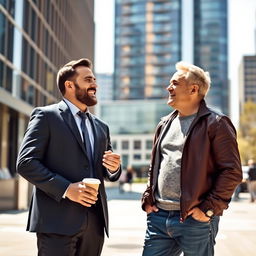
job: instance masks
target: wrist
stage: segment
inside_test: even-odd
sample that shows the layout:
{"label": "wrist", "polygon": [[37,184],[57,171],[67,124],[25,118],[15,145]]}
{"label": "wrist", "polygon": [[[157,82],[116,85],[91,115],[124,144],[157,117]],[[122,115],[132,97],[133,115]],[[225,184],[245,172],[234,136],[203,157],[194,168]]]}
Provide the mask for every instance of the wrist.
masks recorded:
{"label": "wrist", "polygon": [[204,213],[208,218],[212,218],[214,215],[214,211],[211,209],[209,209],[204,212]]}

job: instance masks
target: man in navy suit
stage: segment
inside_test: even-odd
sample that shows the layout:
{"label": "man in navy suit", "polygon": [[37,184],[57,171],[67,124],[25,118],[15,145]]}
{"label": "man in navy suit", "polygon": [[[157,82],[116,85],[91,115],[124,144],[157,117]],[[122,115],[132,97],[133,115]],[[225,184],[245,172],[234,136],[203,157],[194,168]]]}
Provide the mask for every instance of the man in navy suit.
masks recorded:
{"label": "man in navy suit", "polygon": [[[104,228],[108,236],[108,216],[106,196],[103,180],[117,181],[121,173],[120,155],[113,153],[111,145],[108,126],[89,112],[88,107],[97,104],[96,92],[97,88],[96,79],[92,71],[92,62],[86,58],[68,63],[59,70],[57,77],[57,85],[63,96],[63,100],[57,104],[35,108],[31,115],[30,121],[22,143],[17,162],[17,172],[34,185],[33,194],[28,219],[27,230],[37,233],[38,256],[75,256],[79,255],[96,256],[101,254],[104,238]],[[82,179],[87,177],[96,178],[101,181],[98,192],[94,189],[87,186],[83,186]]]}

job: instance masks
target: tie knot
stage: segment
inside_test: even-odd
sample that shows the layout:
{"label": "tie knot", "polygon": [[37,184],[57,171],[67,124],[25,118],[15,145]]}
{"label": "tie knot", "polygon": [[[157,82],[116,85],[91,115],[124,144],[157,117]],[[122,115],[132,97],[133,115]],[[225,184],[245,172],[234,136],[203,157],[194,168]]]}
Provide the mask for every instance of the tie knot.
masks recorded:
{"label": "tie knot", "polygon": [[89,113],[85,112],[87,113],[79,111],[78,113],[77,113],[82,120],[84,120],[89,117]]}

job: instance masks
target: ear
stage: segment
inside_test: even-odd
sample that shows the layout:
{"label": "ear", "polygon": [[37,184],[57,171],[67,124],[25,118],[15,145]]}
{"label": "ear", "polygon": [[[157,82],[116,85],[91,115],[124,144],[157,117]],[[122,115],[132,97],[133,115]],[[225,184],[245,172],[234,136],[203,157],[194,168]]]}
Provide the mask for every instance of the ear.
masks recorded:
{"label": "ear", "polygon": [[199,90],[199,86],[197,84],[193,84],[192,86],[191,84],[190,94],[194,94],[197,93],[198,95]]}
{"label": "ear", "polygon": [[74,83],[72,81],[68,80],[66,80],[64,84],[66,89],[67,90],[72,89],[74,87]]}

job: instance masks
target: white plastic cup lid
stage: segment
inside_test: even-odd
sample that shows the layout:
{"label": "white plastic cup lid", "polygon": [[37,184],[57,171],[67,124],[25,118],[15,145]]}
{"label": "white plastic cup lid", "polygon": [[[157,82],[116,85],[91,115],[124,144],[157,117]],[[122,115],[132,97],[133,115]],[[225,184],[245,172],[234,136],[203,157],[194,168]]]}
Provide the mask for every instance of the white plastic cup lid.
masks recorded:
{"label": "white plastic cup lid", "polygon": [[99,184],[102,182],[98,179],[92,178],[85,178],[81,181],[84,183],[93,184]]}

